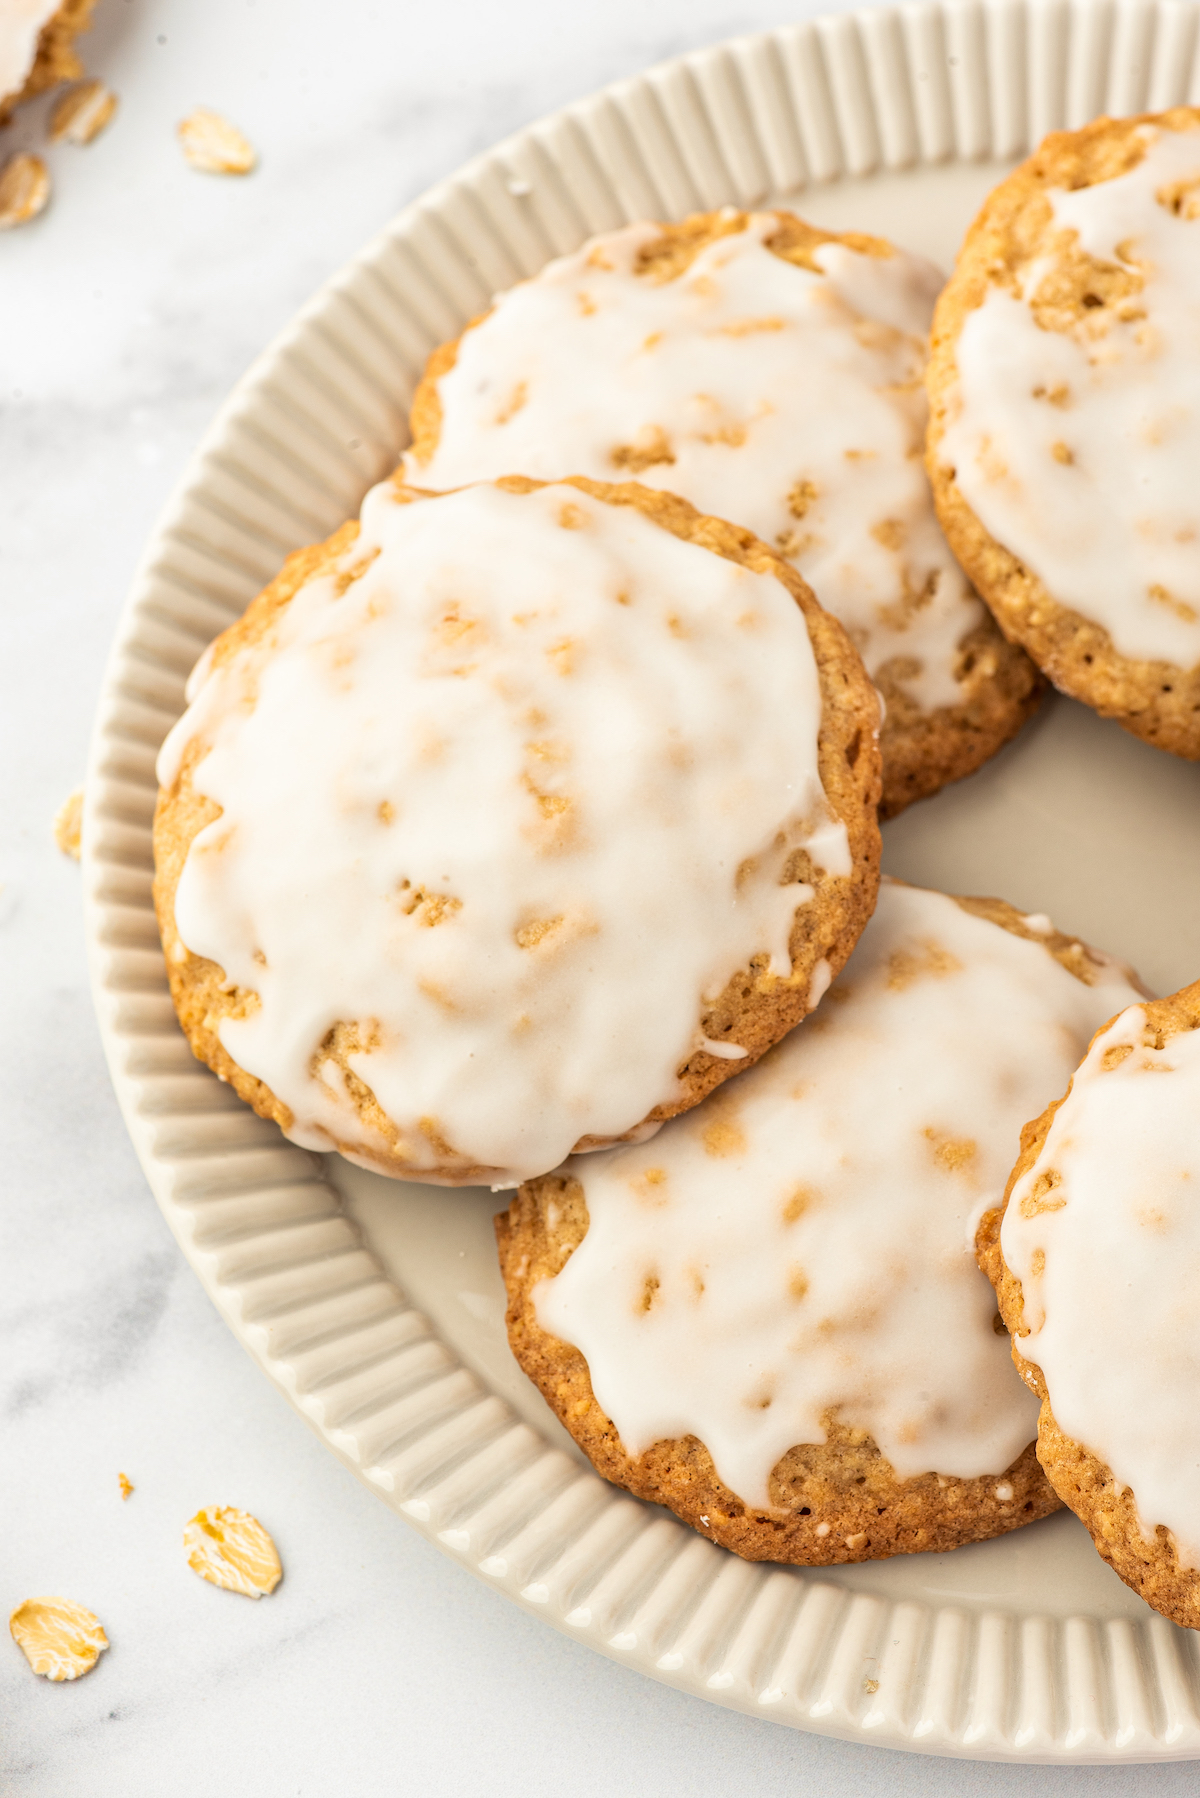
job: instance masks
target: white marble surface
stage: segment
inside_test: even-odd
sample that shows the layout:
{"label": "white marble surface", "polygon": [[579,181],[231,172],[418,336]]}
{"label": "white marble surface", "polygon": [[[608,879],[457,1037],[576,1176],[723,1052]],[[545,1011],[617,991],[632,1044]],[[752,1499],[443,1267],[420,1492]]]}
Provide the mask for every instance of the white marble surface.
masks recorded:
{"label": "white marble surface", "polygon": [[[681,48],[780,20],[769,0],[613,0],[591,9],[535,0],[442,0],[102,0],[86,59],[122,96],[117,122],[92,148],[49,151],[57,193],[44,220],[0,240],[0,559],[3,807],[0,811],[0,1114],[6,1151],[0,1215],[0,1607],[39,1592],[65,1592],[98,1610],[114,1644],[94,1675],[72,1687],[35,1681],[12,1645],[0,1647],[0,1791],[43,1798],[422,1792],[711,1794],[716,1793],[1176,1794],[1194,1790],[1194,1768],[1067,1770],[972,1766],[839,1744],[724,1711],[643,1680],[525,1616],[410,1532],[323,1450],[232,1341],[169,1238],[127,1142],[107,1080],[87,992],[76,868],[55,851],[48,832],[55,806],[79,780],[107,644],[142,541],[200,432],[233,380],[300,302],[400,204],[473,152],[554,105]],[[201,1584],[184,1566],[178,1538],[184,1519],[206,1502],[252,1508],[276,1534],[288,1574],[276,1596],[257,1606]],[[187,170],[172,139],[175,121],[200,101],[228,111],[261,150],[262,169],[246,183],[205,178]],[[44,104],[4,133],[8,147],[44,147]],[[122,1505],[118,1469],[138,1488]]]}

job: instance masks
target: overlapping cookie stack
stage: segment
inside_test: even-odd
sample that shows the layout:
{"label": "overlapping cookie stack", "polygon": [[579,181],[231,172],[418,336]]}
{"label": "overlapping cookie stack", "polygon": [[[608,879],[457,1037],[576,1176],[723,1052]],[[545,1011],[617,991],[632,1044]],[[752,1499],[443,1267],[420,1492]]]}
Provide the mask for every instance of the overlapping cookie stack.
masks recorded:
{"label": "overlapping cookie stack", "polygon": [[1200,1359],[1191,1292],[1200,1268],[1200,1159],[1188,1125],[1200,1112],[1200,986],[1157,1002],[1113,959],[1010,905],[879,882],[880,820],[975,770],[1021,728],[1049,680],[1164,749],[1200,760],[1200,110],[1184,109],[1053,137],[989,198],[946,289],[931,266],[877,238],[819,232],[787,213],[721,213],[599,237],[511,291],[429,361],[402,466],[327,543],[300,552],[202,660],[160,760],[156,896],[172,991],[193,1050],[294,1140],[405,1179],[520,1188],[497,1223],[513,1353],[600,1471],[746,1557],[808,1563],[853,1561],[989,1538],[1071,1504],[1122,1577],[1173,1618],[1200,1625],[1200,1440],[1193,1450],[1184,1389]]}

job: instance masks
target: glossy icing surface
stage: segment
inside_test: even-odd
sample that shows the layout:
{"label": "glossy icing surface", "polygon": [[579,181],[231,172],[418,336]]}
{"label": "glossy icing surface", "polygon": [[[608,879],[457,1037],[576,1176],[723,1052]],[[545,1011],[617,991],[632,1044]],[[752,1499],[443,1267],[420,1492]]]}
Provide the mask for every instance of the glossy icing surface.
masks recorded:
{"label": "glossy icing surface", "polygon": [[824,604],[846,625],[873,677],[888,665],[925,709],[956,702],[956,647],[983,614],[936,523],[923,463],[925,340],[942,275],[928,261],[900,251],[877,257],[832,241],[815,248],[812,269],[784,260],[767,246],[780,229],[776,214],[761,214],[700,250],[685,272],[668,281],[640,271],[639,257],[659,238],[660,227],[641,223],[593,240],[496,299],[491,315],[460,339],[455,366],[439,380],[440,438],[428,462],[410,452],[403,466],[414,485],[443,488],[517,472],[548,480],[577,473],[604,480],[631,478],[678,493],[707,513],[744,525],[792,559]]}
{"label": "glossy icing surface", "polygon": [[760,956],[759,979],[791,981],[790,927],[814,891],[784,872],[800,848],[831,873],[849,873],[847,833],[826,806],[816,763],[821,691],[803,614],[782,582],[679,539],[638,512],[559,486],[521,495],[489,486],[405,504],[387,482],[364,501],[361,535],[333,569],[302,587],[259,642],[218,667],[201,661],[190,707],[163,747],[159,777],[169,786],[190,741],[203,741],[193,785],[222,811],[193,841],[174,902],[181,939],[253,998],[219,1026],[227,1051],[291,1108],[295,1141],[370,1158],[381,1146],[419,1177],[450,1171],[510,1182],[554,1167],[583,1136],[620,1136],[679,1093],[677,1070],[701,1044],[700,1019],[733,974]]}
{"label": "glossy icing surface", "polygon": [[1115,305],[1085,308],[1070,331],[1046,328],[1034,313],[1040,290],[1056,271],[1059,252],[1054,244],[1029,268],[1020,294],[993,284],[983,304],[967,315],[956,348],[959,377],[955,414],[939,452],[955,469],[959,489],[987,531],[1040,578],[1054,599],[1105,627],[1120,654],[1193,668],[1200,660],[1200,411],[1200,130],[1174,132],[1145,126],[1146,153],[1129,173],[1089,187],[1050,193],[1055,223],[1084,254],[1127,274],[1129,292]]}
{"label": "glossy icing surface", "polygon": [[1133,1493],[1146,1536],[1163,1524],[1173,1533],[1183,1564],[1200,1568],[1200,1428],[1194,1396],[1200,1383],[1200,1152],[1200,1031],[1181,1032],[1163,1041],[1139,1004],[1126,1009],[1093,1044],[1053,1122],[1037,1160],[1013,1189],[1002,1226],[1001,1245],[1006,1263],[1020,1281],[1028,1330],[1020,1351],[1042,1368],[1059,1428],[1098,1456]]}
{"label": "glossy icing surface", "polygon": [[1099,956],[1082,962],[1091,984],[1069,972],[1041,945],[968,912],[944,894],[884,882],[875,916],[821,1007],[756,1067],[646,1143],[571,1163],[588,1200],[589,1230],[561,1273],[535,1290],[539,1322],[586,1355],[596,1396],[633,1456],[660,1440],[693,1434],[708,1446],[721,1479],[748,1504],[766,1505],[771,1470],[790,1446],[825,1440],[826,1416],[869,1431],[901,1479],[932,1471],[965,1478],[1002,1473],[1036,1434],[1037,1404],[1013,1372],[1007,1336],[994,1330],[995,1299],[973,1256],[974,1219],[1002,1196],[1024,1122],[1062,1088],[1093,1030],[1134,994],[1122,967]]}

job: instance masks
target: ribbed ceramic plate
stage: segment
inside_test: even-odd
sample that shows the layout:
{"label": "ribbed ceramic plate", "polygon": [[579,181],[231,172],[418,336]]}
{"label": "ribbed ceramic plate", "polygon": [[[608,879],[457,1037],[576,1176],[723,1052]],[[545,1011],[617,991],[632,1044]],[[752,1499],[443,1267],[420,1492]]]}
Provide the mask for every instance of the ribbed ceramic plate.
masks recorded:
{"label": "ribbed ceramic plate", "polygon": [[[823,225],[872,229],[948,264],[975,208],[1006,165],[1053,127],[1200,96],[1194,6],[969,0],[821,19],[694,54],[609,89],[514,137],[409,208],[313,301],[239,385],[203,443],[146,552],[108,669],[87,790],[84,858],[95,996],[117,1092],[151,1185],[182,1247],[236,1335],[331,1448],[394,1509],[467,1566],[554,1625],[661,1680],[776,1722],[941,1754],[1068,1761],[1140,1760],[1200,1755],[1200,1665],[1195,1638],[1150,1613],[1100,1562],[1069,1515],[958,1553],[814,1572],[747,1565],[595,1477],[509,1359],[491,1233],[492,1195],[393,1184],[291,1147],[191,1058],[170,1006],[150,897],[154,752],[182,707],[184,677],[208,640],[236,616],[293,548],[331,532],[403,448],[406,407],[426,355],[504,287],[600,229],[722,205],[785,201]],[[1132,959],[1164,991],[1200,969],[1199,770],[1169,761],[1077,708],[1058,701],[989,769],[887,827],[885,861],[895,873],[956,891],[1000,893]]]}

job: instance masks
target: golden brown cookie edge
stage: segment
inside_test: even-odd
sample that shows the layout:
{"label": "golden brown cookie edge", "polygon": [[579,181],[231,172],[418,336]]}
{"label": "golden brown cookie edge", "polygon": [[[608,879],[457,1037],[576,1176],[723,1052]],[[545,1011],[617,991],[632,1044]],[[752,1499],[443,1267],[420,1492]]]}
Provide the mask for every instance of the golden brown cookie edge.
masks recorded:
{"label": "golden brown cookie edge", "polygon": [[[633,506],[674,534],[758,572],[774,573],[804,613],[820,683],[822,711],[818,737],[819,770],[830,805],[846,826],[853,865],[849,878],[802,869],[817,889],[815,898],[797,909],[790,939],[793,975],[784,981],[753,967],[736,973],[702,1020],[704,1032],[713,1041],[735,1039],[748,1053],[736,1061],[697,1050],[679,1070],[684,1090],[679,1102],[657,1107],[645,1121],[658,1121],[688,1109],[725,1080],[749,1067],[806,1014],[813,972],[823,958],[836,976],[873,911],[879,878],[880,839],[876,812],[880,783],[877,700],[856,652],[839,624],[820,608],[796,570],[750,533],[699,513],[684,500],[630,483],[606,484],[577,479],[569,483],[609,504]],[[174,922],[174,896],[192,840],[220,811],[193,793],[190,775],[205,746],[193,740],[170,792],[160,792],[154,819],[155,902],[173,1002],[191,1049],[261,1115],[273,1119],[287,1133],[292,1112],[264,1083],[238,1065],[219,1041],[219,1022],[256,1001],[254,994],[227,990],[222,968],[184,948]],[[301,586],[318,575],[353,543],[359,525],[351,520],[325,542],[293,553],[281,572],[212,646],[215,666],[261,638]],[[391,1177],[458,1185],[497,1183],[508,1171],[461,1162],[420,1169],[385,1145],[398,1135],[364,1086],[362,1102],[383,1142],[336,1144],[347,1157]],[[497,484],[517,493],[534,491],[547,484],[513,476]],[[441,498],[395,480],[398,491],[409,501]]]}
{"label": "golden brown cookie edge", "polygon": [[84,73],[83,65],[73,49],[74,39],[89,29],[95,0],[65,0],[40,30],[34,63],[21,88],[8,95],[0,96],[0,127],[7,123],[18,106],[61,83],[76,79]]}
{"label": "golden brown cookie edge", "polygon": [[[882,819],[892,818],[912,804],[973,773],[1018,733],[1042,700],[1045,688],[1039,671],[1019,644],[1006,638],[989,612],[961,641],[956,672],[965,690],[956,704],[923,712],[899,682],[884,670],[878,683],[888,703],[880,742],[883,759]],[[746,228],[750,213],[727,207],[658,226],[659,236],[643,247],[640,261],[659,281],[678,278],[707,244]],[[463,337],[491,317],[491,308],[471,319],[460,334],[431,352],[410,409],[411,452],[417,463],[427,465],[435,452],[441,431],[440,381],[454,367]],[[884,259],[895,252],[888,240],[853,231],[838,233],[815,227],[789,211],[775,210],[778,228],[766,246],[782,259],[820,273],[813,252],[824,243],[836,243]]]}
{"label": "golden brown cookie edge", "polygon": [[[1072,1092],[1073,1078],[1065,1093],[1022,1129],[1021,1150],[1000,1205],[983,1214],[976,1238],[977,1259],[994,1287],[1001,1316],[1009,1331],[1015,1368],[1041,1402],[1036,1453],[1047,1477],[1064,1504],[1081,1519],[1099,1553],[1125,1583],[1155,1609],[1183,1627],[1200,1628],[1200,1570],[1180,1569],[1173,1541],[1164,1526],[1158,1526],[1152,1539],[1143,1535],[1133,1490],[1118,1483],[1110,1468],[1098,1456],[1063,1432],[1054,1417],[1049,1391],[1040,1366],[1020,1353],[1019,1342],[1027,1335],[1021,1282],[1004,1261],[999,1235],[1014,1186],[1038,1159],[1056,1113]],[[1144,1001],[1148,1022],[1168,1036],[1200,1027],[1200,981],[1164,999]],[[1115,1021],[1111,1018],[1092,1036],[1094,1041]]]}
{"label": "golden brown cookie edge", "polygon": [[930,404],[926,460],[938,517],[951,549],[1009,641],[1024,650],[1054,685],[1150,744],[1186,759],[1200,759],[1200,666],[1188,671],[1168,663],[1128,658],[1117,653],[1106,629],[1056,600],[1041,581],[988,532],[959,491],[954,470],[940,455],[958,382],[954,349],[968,314],[982,304],[992,285],[1012,282],[1014,260],[1027,261],[1049,215],[1047,189],[1064,185],[1077,187],[1120,174],[1132,134],[1144,124],[1200,129],[1200,108],[1176,107],[1161,113],[1095,121],[1076,132],[1050,133],[1036,152],[994,188],[966,234],[954,271],[936,306],[926,378]]}
{"label": "golden brown cookie edge", "polygon": [[[1004,1533],[1057,1511],[1066,1501],[1040,1473],[1033,1441],[1008,1469],[973,1480],[948,1479],[934,1472],[913,1481],[897,1481],[871,1438],[831,1417],[826,1421],[830,1444],[797,1446],[782,1459],[771,1476],[780,1511],[760,1511],[747,1506],[720,1481],[706,1448],[694,1437],[658,1443],[636,1460],[625,1453],[616,1428],[595,1400],[585,1358],[578,1350],[540,1329],[532,1301],[533,1286],[558,1272],[587,1232],[586,1201],[578,1182],[557,1171],[522,1185],[510,1208],[495,1219],[502,1274],[508,1294],[506,1321],[513,1355],[579,1446],[606,1479],[671,1510],[705,1535],[746,1558],[830,1565],[929,1550],[939,1552]],[[1105,962],[1083,940],[1063,931],[1034,931],[1018,909],[1000,898],[949,895],[965,910],[1041,947],[1085,985]],[[866,1477],[864,1488],[839,1496],[831,1471],[849,1459]],[[544,1218],[551,1201],[568,1221],[567,1244],[551,1243]],[[932,1525],[913,1511],[932,1498],[946,1514]],[[880,1499],[898,1521],[884,1534],[878,1524]],[[1014,1486],[1014,1499],[1001,1505],[994,1493],[1002,1480]],[[817,1497],[805,1513],[793,1500]],[[815,1535],[820,1522],[831,1523],[827,1536]],[[846,1538],[866,1537],[851,1547]]]}

